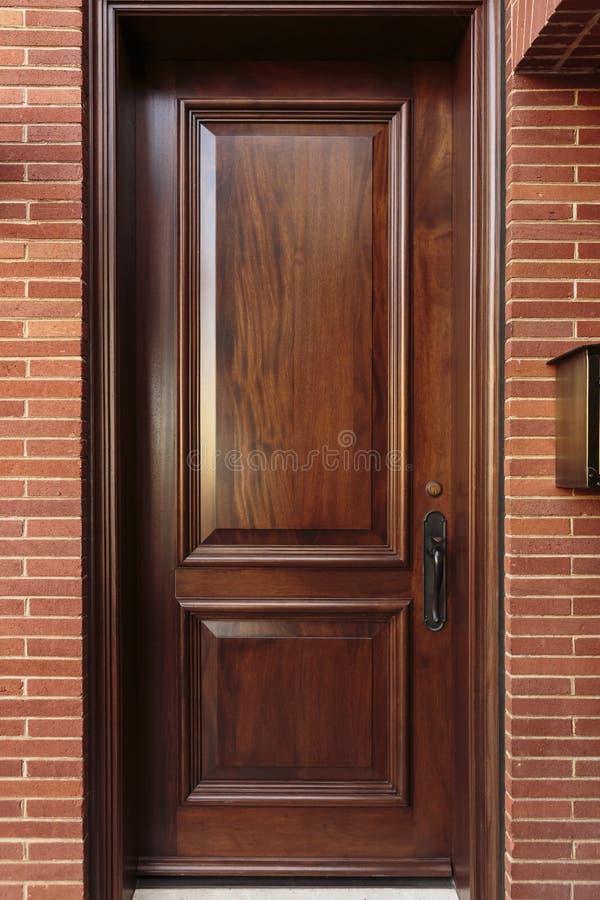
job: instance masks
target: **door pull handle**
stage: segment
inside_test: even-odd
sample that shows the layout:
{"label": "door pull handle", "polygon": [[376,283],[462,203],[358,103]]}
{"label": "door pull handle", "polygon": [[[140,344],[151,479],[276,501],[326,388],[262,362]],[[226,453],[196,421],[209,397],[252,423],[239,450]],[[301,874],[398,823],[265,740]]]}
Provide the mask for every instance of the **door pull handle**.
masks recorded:
{"label": "door pull handle", "polygon": [[423,570],[423,586],[424,592],[423,613],[425,625],[432,631],[438,631],[442,629],[446,621],[446,567],[445,563],[446,551],[446,519],[440,511],[430,511],[424,519]]}

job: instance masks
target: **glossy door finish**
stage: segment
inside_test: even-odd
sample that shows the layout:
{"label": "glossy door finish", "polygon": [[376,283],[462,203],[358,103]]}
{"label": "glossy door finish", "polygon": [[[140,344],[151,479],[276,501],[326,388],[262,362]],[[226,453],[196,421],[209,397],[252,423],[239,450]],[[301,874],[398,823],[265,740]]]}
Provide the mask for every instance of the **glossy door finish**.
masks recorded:
{"label": "glossy door finish", "polygon": [[406,539],[405,442],[406,388],[406,267],[402,268],[408,200],[408,102],[362,104],[341,98],[328,109],[296,101],[233,102],[223,110],[184,101],[180,113],[181,141],[189,148],[180,193],[188,199],[189,225],[182,267],[194,259],[182,296],[182,381],[189,399],[180,427],[186,438],[187,482],[181,508],[189,513],[189,533],[183,535],[183,550],[199,560],[295,559],[300,563],[348,555],[349,545],[362,545],[365,557],[395,561]]}
{"label": "glossy door finish", "polygon": [[[158,63],[147,66],[144,92],[137,104],[136,446],[139,733],[141,794],[140,873],[449,875],[451,871],[452,719],[453,606],[461,602],[448,578],[448,623],[436,634],[423,624],[422,522],[434,506],[447,516],[450,553],[456,500],[452,487],[452,103],[448,63],[299,62]],[[444,483],[444,493],[433,501],[423,489],[430,478]]]}

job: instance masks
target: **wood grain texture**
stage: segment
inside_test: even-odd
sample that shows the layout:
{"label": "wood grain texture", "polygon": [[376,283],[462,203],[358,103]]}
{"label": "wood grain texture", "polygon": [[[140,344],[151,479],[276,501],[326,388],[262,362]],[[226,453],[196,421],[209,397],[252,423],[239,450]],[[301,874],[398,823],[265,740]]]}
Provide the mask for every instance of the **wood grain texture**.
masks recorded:
{"label": "wood grain texture", "polygon": [[235,604],[188,606],[185,628],[188,658],[189,700],[181,711],[189,726],[189,747],[193,748],[185,797],[186,801],[218,803],[328,805],[406,804],[408,715],[407,705],[409,601],[309,604],[259,603],[248,600]]}
{"label": "wood grain texture", "polygon": [[309,872],[315,877],[404,877],[408,878],[429,877],[449,878],[452,874],[452,863],[448,858],[414,859],[404,859],[370,858],[351,860],[344,858],[323,860],[319,858],[308,858],[292,860],[287,857],[274,858],[267,861],[262,858],[229,858],[218,861],[212,858],[177,857],[173,858],[141,858],[137,869],[141,876],[213,876],[230,875],[256,877],[278,877],[290,875],[304,876]]}
{"label": "wood grain texture", "polygon": [[[469,407],[471,393],[470,382],[473,370],[472,307],[457,303],[453,344],[457,388],[452,397],[454,426],[452,433],[453,455],[454,552],[449,560],[450,570],[449,576],[462,596],[469,598],[471,544],[472,538],[470,520],[462,508],[463,498],[469,496],[474,474],[473,449],[469,434],[471,415]],[[472,262],[470,250],[472,244],[473,162],[471,152],[473,107],[472,103],[473,73],[471,63],[473,33],[465,39],[456,60],[454,78],[454,138],[456,151],[453,163],[453,177],[456,200],[453,207],[453,229],[464,236],[464,240],[453,244],[453,286],[457,297],[471,294]],[[454,760],[453,817],[454,822],[452,854],[457,887],[464,891],[463,898],[470,898],[471,851],[473,836],[471,829],[471,792],[469,784],[469,755],[456,753]],[[453,690],[455,697],[454,731],[456,744],[469,746],[469,705],[458,698],[468,696],[470,689],[470,659],[456,653],[453,662]],[[454,612],[454,628],[463,635],[469,634],[471,612],[469,602],[457,606]]]}
{"label": "wood grain texture", "polygon": [[[340,466],[325,471],[311,462],[311,454],[326,448],[339,451],[339,435],[349,431],[362,448],[370,449],[371,416],[372,202],[372,140],[368,134],[342,135],[336,128],[320,126],[321,135],[296,125],[231,131],[217,137],[217,278],[219,286],[217,305],[217,453],[217,529],[282,530],[369,529],[371,522],[370,473]],[[231,452],[240,451],[240,470],[225,464]]]}
{"label": "wood grain texture", "polygon": [[[414,559],[405,556],[402,566],[390,545],[334,544],[203,545],[176,567],[176,593],[184,594],[185,614],[165,584],[166,553],[173,551],[167,523],[161,531],[169,546],[147,555],[140,535],[140,594],[144,599],[144,636],[141,648],[140,684],[152,683],[152,701],[144,704],[145,731],[162,763],[145,769],[144,782],[150,786],[144,856],[256,856],[251,839],[235,827],[230,811],[252,810],[253,833],[260,833],[264,856],[339,857],[447,857],[450,838],[450,768],[439,763],[451,755],[451,690],[452,624],[435,637],[423,627],[420,579],[420,521],[431,501],[415,489],[411,513],[407,491],[389,503],[391,478],[386,471],[385,517],[390,532],[404,516],[414,536]],[[448,341],[451,320],[452,182],[449,177],[452,153],[450,84],[447,65],[369,64],[357,79],[355,64],[307,63],[264,64],[241,62],[220,68],[165,62],[147,68],[147,101],[138,105],[142,126],[165,173],[174,171],[177,147],[167,131],[155,136],[154,97],[179,111],[181,127],[187,107],[215,137],[214,159],[224,130],[236,144],[240,129],[254,141],[304,129],[303,141],[316,139],[320,157],[324,129],[343,145],[365,125],[370,129],[371,173],[371,242],[376,233],[382,250],[371,254],[371,268],[383,282],[370,303],[386,298],[386,315],[369,323],[371,334],[388,349],[378,367],[371,364],[371,395],[376,387],[378,418],[384,419],[387,444],[404,439],[406,448],[396,483],[423,485],[434,471],[447,485],[442,508],[450,509],[450,461],[447,445],[452,377]],[[320,616],[319,603],[338,598],[348,607],[329,613],[329,629],[345,629],[355,620],[357,600],[374,610],[381,597],[388,603],[401,596],[415,598],[407,632],[409,669],[404,737],[410,750],[403,755],[390,723],[402,721],[399,698],[388,707],[385,697],[398,663],[383,643],[373,658],[372,676],[371,775],[350,779],[347,762],[353,739],[326,745],[340,754],[337,766],[323,756],[329,778],[318,780],[311,765],[288,766],[287,779],[276,778],[287,749],[282,734],[289,733],[290,710],[297,713],[305,750],[317,726],[306,710],[319,701],[330,717],[339,706],[341,731],[349,731],[341,712],[354,690],[361,709],[359,673],[332,673],[344,668],[344,653],[332,652],[333,670],[323,661],[323,686],[332,696],[321,699],[313,678],[308,678],[305,697],[296,684],[302,641],[288,636],[285,654],[270,649],[264,664],[258,640],[234,643],[201,630],[200,650],[187,655],[182,621],[204,607],[209,621],[222,622],[229,603],[235,603],[239,633],[253,633],[252,601],[269,604],[263,618],[273,621],[290,618],[289,602],[296,603],[296,621]],[[139,306],[145,327],[152,327],[148,310],[158,304],[162,322],[172,309],[172,295],[160,285],[174,261],[160,249],[152,217],[143,215],[137,221],[155,234]],[[253,683],[257,673],[277,672],[277,710],[268,717],[270,739],[260,746],[262,766],[249,766],[249,753],[258,748],[254,722],[264,720],[265,689]],[[141,470],[142,488],[171,515],[176,481],[162,495],[153,489],[150,464]],[[178,392],[177,369],[165,363],[151,390],[169,398]],[[243,262],[251,267],[254,304],[264,255],[272,281],[280,263],[261,251]],[[169,725],[169,742],[183,719],[178,754],[151,736],[158,718]],[[202,734],[185,736],[186,696],[193,695]],[[315,395],[313,417],[327,420],[331,414],[327,396]],[[233,701],[211,715],[220,693],[213,685],[223,684]],[[195,784],[184,773],[201,754],[200,775]],[[230,748],[226,767],[218,755],[221,729]],[[267,354],[263,342],[272,317],[261,317],[260,358]],[[156,332],[147,343],[172,341],[170,326]],[[388,708],[388,737],[385,741],[377,710]],[[164,470],[165,447],[151,464],[162,465],[161,489],[171,470]],[[417,165],[410,176],[408,139],[411,133]],[[345,378],[352,381],[347,397],[356,392],[353,366],[344,368]],[[238,223],[256,240],[254,218]],[[410,261],[413,281],[412,318],[408,319]],[[235,767],[237,734],[246,754]],[[327,195],[318,199],[326,216],[332,202]],[[190,662],[201,671],[200,687],[190,673]],[[329,837],[317,845],[306,829]],[[253,181],[242,180],[240,190],[245,198]],[[398,759],[411,760],[401,779]],[[138,384],[143,395],[148,378],[141,371]],[[294,217],[297,204],[285,206],[287,218]],[[180,378],[190,374],[184,353]],[[326,532],[304,531],[314,542]],[[180,518],[185,523],[188,507],[180,501]],[[150,517],[144,518],[142,530],[155,528]],[[235,168],[244,172],[249,150]],[[152,410],[157,405],[143,399],[141,408]],[[333,646],[332,632],[318,639]],[[187,194],[180,190],[179,205],[185,207]],[[244,345],[235,350],[244,366]],[[286,375],[272,371],[272,383]],[[163,665],[155,667],[159,645]],[[296,602],[308,604],[301,616]],[[160,430],[158,411],[153,428]]]}
{"label": "wood grain texture", "polygon": [[408,276],[407,234],[409,113],[404,102],[317,98],[315,105],[295,101],[233,100],[220,110],[218,101],[180,104],[181,143],[188,148],[181,191],[188,197],[181,266],[185,276],[182,295],[181,496],[187,562],[279,562],[292,555],[301,563],[309,563],[308,545],[317,560],[343,561],[359,544],[365,563],[401,564],[406,561],[408,496],[405,460],[407,456]]}
{"label": "wood grain texture", "polygon": [[[329,819],[310,806],[297,814],[265,810],[259,831],[270,835],[271,859],[258,858],[252,836],[253,808],[177,810],[180,783],[170,741],[150,747],[147,739],[177,710],[179,701],[178,612],[163,602],[172,593],[172,568],[180,558],[186,526],[161,520],[155,500],[148,499],[141,517],[138,547],[151,548],[123,581],[123,521],[118,510],[132,498],[123,488],[117,451],[119,437],[133,442],[120,459],[136,458],[142,467],[133,492],[142,498],[152,466],[160,476],[156,484],[168,506],[178,500],[173,438],[146,442],[146,436],[160,436],[152,421],[153,397],[161,398],[157,410],[177,410],[176,378],[173,307],[142,328],[140,340],[150,339],[141,369],[130,352],[120,357],[116,347],[131,347],[131,316],[117,316],[117,283],[127,286],[132,215],[125,213],[117,234],[115,165],[117,132],[129,140],[121,116],[129,116],[125,70],[120,64],[120,85],[115,70],[116,11],[109,1],[96,0],[91,19],[91,133],[94,137],[93,178],[94,265],[90,276],[93,287],[93,468],[94,472],[92,626],[89,636],[94,677],[89,714],[99,748],[92,761],[90,884],[93,900],[118,900],[129,883],[122,835],[126,829],[128,850],[140,848],[139,872],[214,874],[451,874],[447,843],[431,837],[409,808],[395,811],[396,821],[390,828],[389,810],[328,810]],[[467,630],[464,637],[472,652],[466,653],[461,639],[454,642],[456,656],[473,661],[466,684],[472,698],[467,710],[468,748],[456,734],[452,754],[465,759],[466,779],[456,787],[467,795],[466,819],[454,826],[462,835],[470,822],[464,850],[454,841],[461,866],[461,896],[489,900],[501,895],[497,880],[498,838],[497,650],[495,646],[497,563],[495,552],[497,446],[494,422],[497,348],[498,274],[494,260],[498,196],[493,131],[498,93],[494,59],[499,33],[497,4],[487,2],[473,17],[473,44],[463,63],[473,74],[468,119],[470,140],[458,144],[471,158],[471,178],[477,197],[464,220],[472,229],[471,269],[477,280],[464,285],[474,351],[469,361],[469,460],[475,463],[463,497],[454,496],[452,509],[462,518],[469,509],[465,533],[469,561]],[[134,320],[141,323],[159,297],[172,299],[177,291],[176,267],[170,263],[156,285],[151,277],[175,250],[165,235],[176,235],[178,218],[170,174],[177,169],[176,122],[171,119],[152,151],[152,165],[144,164],[136,184],[138,228],[156,228],[156,237],[143,243],[147,273],[143,291],[138,285]],[[315,554],[314,569],[281,571],[271,582],[273,596],[306,589],[309,597],[364,595],[370,582],[373,596],[394,597],[394,574],[411,590],[412,571],[358,570],[342,566],[327,588]],[[190,67],[195,69],[209,91],[220,78],[224,97],[231,96],[231,74],[210,76],[204,64],[181,63],[182,76],[167,64],[155,85],[137,83],[135,143],[144,148],[152,133],[151,105],[172,116],[174,96],[194,96]],[[335,64],[314,65],[305,80],[306,94],[321,97],[324,85],[339,96],[380,97],[379,62],[335,70]],[[214,597],[239,597],[244,577],[258,597],[269,582],[265,568],[221,568],[217,563],[211,574],[196,572],[198,582],[186,585],[191,598],[215,587]],[[120,8],[120,24],[140,13],[147,27],[155,28],[154,46],[162,46],[160,34],[176,33],[182,8],[166,3],[145,2]],[[138,404],[147,423],[138,442],[117,399],[116,384],[128,370],[139,389]],[[122,708],[124,675],[130,682],[124,698],[135,696],[139,714],[138,745],[128,748],[129,769],[124,767],[122,720],[134,710]],[[123,820],[123,791],[131,798],[129,774],[137,769],[145,787],[139,810],[139,830],[132,834],[133,819]],[[362,40],[360,17],[344,16],[350,4],[333,9],[306,3],[294,9],[302,15],[336,14]],[[413,74],[395,64],[384,75],[395,97],[413,95]],[[147,382],[144,366],[153,360],[152,346],[160,349],[152,373],[159,374],[166,336],[171,361],[159,377]],[[420,3],[420,13],[451,9],[470,17],[474,4]],[[273,4],[248,4],[245,12],[289,14]],[[279,94],[293,96],[295,85],[285,78],[278,81]],[[228,15],[228,25],[243,39],[243,19]],[[130,177],[125,174],[119,197],[133,200]],[[292,833],[307,838],[292,856],[288,848]],[[415,809],[428,784],[415,778]],[[243,82],[253,92],[260,81],[256,69]],[[311,835],[329,835],[321,850],[311,843]],[[142,685],[152,698],[152,705],[138,704]],[[202,854],[197,851],[198,833],[209,837]],[[155,179],[159,195],[142,199]],[[335,853],[343,836],[350,855]],[[139,636],[138,625],[148,614],[152,620]],[[411,706],[424,699],[412,686]],[[180,21],[189,34],[189,7]],[[303,29],[303,58],[311,55]],[[402,3],[386,4],[385,11],[402,10]],[[372,2],[368,11],[382,13],[383,5]],[[128,173],[130,158],[125,151],[122,173]],[[148,470],[143,459],[147,453],[155,454]],[[124,584],[138,585],[132,593],[121,591]],[[125,604],[134,607],[136,615],[124,615]],[[226,3],[218,11],[232,14]],[[372,60],[376,43],[368,44]],[[132,663],[122,667],[124,653]]]}

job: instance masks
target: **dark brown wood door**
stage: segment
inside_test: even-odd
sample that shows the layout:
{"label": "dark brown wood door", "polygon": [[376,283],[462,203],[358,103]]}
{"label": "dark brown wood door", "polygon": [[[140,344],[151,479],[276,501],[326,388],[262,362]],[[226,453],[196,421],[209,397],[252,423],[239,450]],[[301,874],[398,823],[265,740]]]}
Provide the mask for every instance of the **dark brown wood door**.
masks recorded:
{"label": "dark brown wood door", "polygon": [[[448,577],[448,623],[436,634],[423,624],[423,518],[433,508],[446,514],[450,555],[457,504],[452,495],[452,110],[450,69],[445,63],[168,62],[149,65],[137,107],[136,405],[137,487],[137,720],[140,784],[139,873],[450,875],[451,871],[452,724],[453,607],[460,602]],[[435,500],[424,489],[431,478],[444,484]]]}

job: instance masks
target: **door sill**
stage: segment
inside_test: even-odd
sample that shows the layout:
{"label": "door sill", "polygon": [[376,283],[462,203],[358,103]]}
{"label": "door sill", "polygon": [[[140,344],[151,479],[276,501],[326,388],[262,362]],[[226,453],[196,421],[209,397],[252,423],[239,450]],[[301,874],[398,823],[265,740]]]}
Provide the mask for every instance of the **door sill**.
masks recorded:
{"label": "door sill", "polygon": [[188,857],[143,857],[138,860],[137,872],[139,877],[255,877],[302,877],[325,878],[337,877],[354,878],[380,877],[395,878],[451,878],[452,866],[449,858],[423,858],[392,860],[388,859],[330,859],[326,858],[294,859],[235,858],[221,859]]}
{"label": "door sill", "polygon": [[234,887],[144,887],[136,889],[132,900],[458,900],[458,896],[454,888],[410,887],[373,887],[369,888],[347,887],[250,887],[246,888]]}

